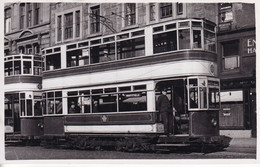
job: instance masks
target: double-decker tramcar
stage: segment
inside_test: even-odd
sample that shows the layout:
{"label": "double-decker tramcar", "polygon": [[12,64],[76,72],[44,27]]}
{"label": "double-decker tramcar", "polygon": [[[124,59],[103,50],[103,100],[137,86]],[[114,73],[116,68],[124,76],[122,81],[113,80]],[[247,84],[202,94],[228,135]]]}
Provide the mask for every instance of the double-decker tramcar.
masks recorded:
{"label": "double-decker tramcar", "polygon": [[[215,24],[204,19],[184,19],[171,21],[126,31],[111,35],[92,38],[88,40],[54,46],[43,50],[44,64],[43,81],[43,96],[42,100],[44,132],[45,140],[64,139],[81,148],[88,148],[106,146],[129,150],[134,149],[145,149],[157,147],[168,147],[181,145],[202,144],[223,144],[224,138],[219,135],[219,121],[218,114],[220,106],[216,47]],[[167,89],[167,96],[176,111],[172,123],[174,127],[173,136],[164,136],[164,128],[156,104],[161,89]]]}
{"label": "double-decker tramcar", "polygon": [[34,140],[38,138],[43,135],[42,124],[42,100],[41,85],[42,79],[41,75],[42,63],[42,58],[38,55],[33,55],[20,54],[16,55],[8,55],[4,57],[5,65],[5,84],[4,88],[5,94],[5,130],[6,142],[12,142]]}

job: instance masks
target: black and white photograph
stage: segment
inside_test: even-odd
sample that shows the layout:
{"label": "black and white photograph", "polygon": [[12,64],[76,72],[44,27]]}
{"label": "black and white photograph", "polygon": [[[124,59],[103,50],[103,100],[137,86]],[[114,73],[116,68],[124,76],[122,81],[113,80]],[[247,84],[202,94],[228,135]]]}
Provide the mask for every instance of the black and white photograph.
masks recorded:
{"label": "black and white photograph", "polygon": [[256,40],[257,6],[255,1],[228,2],[220,1],[199,2],[165,1],[81,1],[5,1],[2,8],[4,25],[2,58],[3,94],[3,137],[4,163],[57,161],[61,162],[83,160],[151,160],[166,160],[184,162],[188,160],[212,160],[216,162],[224,160],[242,160],[252,163],[257,163],[257,86]]}

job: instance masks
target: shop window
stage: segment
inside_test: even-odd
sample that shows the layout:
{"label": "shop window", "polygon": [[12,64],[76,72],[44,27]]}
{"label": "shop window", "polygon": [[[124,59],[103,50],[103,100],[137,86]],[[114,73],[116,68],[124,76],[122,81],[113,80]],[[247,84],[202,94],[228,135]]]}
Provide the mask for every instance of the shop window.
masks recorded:
{"label": "shop window", "polygon": [[179,30],[179,49],[190,49],[190,30],[188,29],[182,29],[184,30]]}
{"label": "shop window", "polygon": [[91,10],[90,21],[90,31],[91,35],[93,33],[99,33],[100,31],[100,6],[94,6],[96,7],[91,7],[90,10]]}
{"label": "shop window", "polygon": [[115,60],[115,43],[111,43],[111,44],[102,45],[93,47],[91,47],[90,51],[91,57],[90,61],[92,62],[90,63],[97,63],[110,61]]}
{"label": "shop window", "polygon": [[149,8],[150,10],[150,21],[154,21],[155,20],[155,16],[156,12],[154,11],[156,10],[155,6],[156,8],[155,4],[150,4]]}
{"label": "shop window", "polygon": [[193,48],[202,48],[201,41],[201,30],[193,30]]}
{"label": "shop window", "polygon": [[165,18],[172,17],[172,3],[160,3],[160,17],[161,19]]}
{"label": "shop window", "polygon": [[134,57],[144,56],[145,54],[145,44],[144,37],[140,37],[142,38],[138,38],[124,41],[118,42],[117,43],[117,51],[118,59],[122,59]]}
{"label": "shop window", "polygon": [[9,33],[11,30],[11,9],[9,8],[10,9],[5,9],[5,24],[4,22],[5,26],[5,33]]}
{"label": "shop window", "polygon": [[61,57],[59,52],[58,54],[50,55],[46,56],[46,61],[45,59],[46,63],[46,70],[52,70],[61,68]]}
{"label": "shop window", "polygon": [[153,35],[154,54],[155,53],[159,53],[164,52],[177,50],[177,38],[176,31],[172,31],[170,32],[164,33]]}
{"label": "shop window", "polygon": [[136,23],[136,4],[134,3],[126,3],[125,6],[125,26],[135,25]]}
{"label": "shop window", "polygon": [[119,96],[119,110],[120,112],[135,111],[143,111],[147,110],[147,93],[145,92],[137,92],[133,93],[120,93]]}
{"label": "shop window", "polygon": [[64,39],[66,39],[64,40],[69,39],[73,37],[73,13],[67,13],[69,14],[65,14],[64,20],[65,18],[64,31],[65,29],[64,35]]}
{"label": "shop window", "polygon": [[239,52],[239,40],[235,40],[233,41],[223,42],[222,45],[222,52],[223,60],[224,70],[229,70],[236,69],[240,67]]}

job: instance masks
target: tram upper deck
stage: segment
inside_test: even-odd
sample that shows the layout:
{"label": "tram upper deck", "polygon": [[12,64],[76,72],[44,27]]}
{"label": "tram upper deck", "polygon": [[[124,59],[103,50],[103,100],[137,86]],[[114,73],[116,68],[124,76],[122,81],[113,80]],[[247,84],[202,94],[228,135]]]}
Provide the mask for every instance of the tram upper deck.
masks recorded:
{"label": "tram upper deck", "polygon": [[[44,63],[43,80],[43,89],[53,89],[80,86],[103,84],[123,82],[134,81],[156,78],[179,76],[196,75],[217,76],[217,69],[216,41],[215,24],[203,19],[186,19],[182,20],[175,20],[122,32],[112,35],[93,38],[87,40],[50,47],[43,50]],[[76,86],[74,80],[78,80]]]}

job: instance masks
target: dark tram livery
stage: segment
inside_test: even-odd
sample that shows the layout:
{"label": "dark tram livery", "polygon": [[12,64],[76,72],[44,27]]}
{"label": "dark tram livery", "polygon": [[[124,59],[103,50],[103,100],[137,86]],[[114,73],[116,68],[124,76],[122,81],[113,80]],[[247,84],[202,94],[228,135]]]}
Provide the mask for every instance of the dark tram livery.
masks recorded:
{"label": "dark tram livery", "polygon": [[[163,147],[213,145],[219,147],[226,146],[225,137],[219,135],[220,86],[218,76],[216,46],[215,24],[204,19],[182,19],[153,25],[106,36],[98,37],[87,40],[53,46],[43,50],[44,69],[41,82],[36,79],[30,79],[35,89],[22,87],[24,90],[12,91],[11,97],[6,92],[6,110],[12,110],[14,124],[6,122],[6,129],[15,130],[15,125],[20,126],[20,136],[27,136],[40,137],[45,143],[64,141],[74,146],[82,148],[98,148],[104,146],[113,147],[120,150],[148,150]],[[171,103],[172,108],[176,109],[173,120],[174,129],[171,136],[165,136],[160,114],[155,106],[161,89],[167,89],[167,96]],[[28,76],[23,75],[19,79],[29,80]],[[34,69],[33,62],[28,70]],[[20,122],[15,120],[18,115]],[[26,57],[20,54],[21,58]],[[12,69],[16,68],[15,64]],[[27,66],[23,65],[22,69]],[[19,115],[15,113],[19,111]]]}

